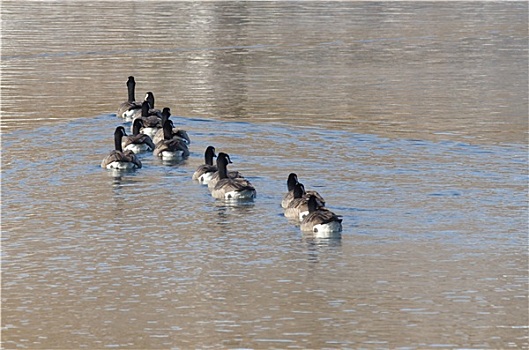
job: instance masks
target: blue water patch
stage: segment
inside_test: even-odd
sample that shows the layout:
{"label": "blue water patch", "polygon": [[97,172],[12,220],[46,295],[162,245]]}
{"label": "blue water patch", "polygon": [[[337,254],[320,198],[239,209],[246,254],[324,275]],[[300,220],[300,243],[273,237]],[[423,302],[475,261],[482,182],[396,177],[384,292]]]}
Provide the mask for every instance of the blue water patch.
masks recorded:
{"label": "blue water patch", "polygon": [[[526,197],[522,192],[526,184],[523,150],[510,147],[476,145],[451,141],[435,142],[417,139],[394,139],[339,130],[327,130],[316,127],[297,127],[275,124],[211,120],[200,118],[177,117],[180,125],[187,130],[191,138],[191,158],[183,162],[163,163],[149,154],[139,155],[145,167],[131,173],[112,174],[99,166],[100,161],[113,147],[113,129],[123,122],[112,113],[33,129],[29,134],[5,133],[3,146],[8,166],[3,169],[5,212],[9,212],[12,205],[24,202],[22,193],[31,193],[43,203],[49,200],[61,200],[61,193],[81,204],[86,200],[97,200],[86,205],[96,205],[98,199],[90,193],[90,181],[110,181],[114,188],[135,201],[140,197],[122,192],[128,187],[138,193],[161,193],[161,201],[171,201],[172,194],[192,207],[209,197],[207,189],[190,182],[191,173],[203,160],[203,151],[207,145],[214,144],[218,150],[227,150],[232,158],[231,169],[241,169],[258,190],[254,205],[268,214],[252,219],[258,227],[268,220],[276,221],[281,212],[278,207],[286,187],[286,178],[290,172],[296,172],[307,189],[317,189],[327,200],[328,207],[344,217],[344,235],[350,235],[359,232],[376,235],[387,235],[386,226],[398,235],[419,234],[438,229],[444,231],[444,220],[465,221],[466,217],[476,224],[475,218],[481,218],[484,225],[470,231],[523,231],[523,222],[519,220],[506,222],[498,218],[513,208],[523,214]],[[67,194],[60,191],[79,183],[77,192]],[[24,151],[17,150],[17,144],[30,144]],[[185,188],[185,200],[177,192]],[[45,151],[38,147],[46,143]],[[464,224],[460,229],[466,232]]]}

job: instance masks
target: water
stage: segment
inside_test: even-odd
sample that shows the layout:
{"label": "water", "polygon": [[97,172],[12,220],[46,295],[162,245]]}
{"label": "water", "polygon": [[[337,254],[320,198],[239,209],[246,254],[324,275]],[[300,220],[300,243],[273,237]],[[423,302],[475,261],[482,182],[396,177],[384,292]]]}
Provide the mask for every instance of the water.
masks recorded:
{"label": "water", "polygon": [[[42,3],[2,2],[2,348],[16,348],[150,348],[528,348],[527,257],[527,3],[417,3],[285,3],[281,2],[133,3],[120,8],[111,3]],[[144,168],[130,173],[115,173],[99,168],[100,161],[113,147],[112,132],[122,122],[112,114],[126,97],[125,80],[130,74],[136,76],[138,100],[146,90],[154,91],[158,107],[171,106],[174,122],[187,130],[192,140],[190,159],[180,164],[165,164],[148,154],[141,156]],[[334,212],[344,216],[342,238],[322,239],[303,233],[283,216],[279,204],[292,170],[308,188],[319,190]],[[214,200],[205,188],[191,182],[191,174],[202,161],[204,148],[210,144],[232,156],[231,168],[244,172],[259,192],[254,204],[230,205]]]}

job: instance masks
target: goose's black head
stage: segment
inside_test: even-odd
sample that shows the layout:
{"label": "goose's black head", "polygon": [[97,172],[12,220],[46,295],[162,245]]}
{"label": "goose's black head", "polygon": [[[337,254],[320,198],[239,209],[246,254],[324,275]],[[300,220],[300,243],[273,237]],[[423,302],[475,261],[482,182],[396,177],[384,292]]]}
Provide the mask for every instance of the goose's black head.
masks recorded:
{"label": "goose's black head", "polygon": [[144,126],[142,121],[141,118],[135,118],[133,122],[133,135],[137,135],[140,133],[140,129]]}
{"label": "goose's black head", "polygon": [[114,134],[115,150],[120,151],[122,152],[122,148],[121,141],[123,136],[126,136],[126,134],[125,130],[123,126],[118,126],[115,130]]}
{"label": "goose's black head", "polygon": [[154,94],[151,92],[147,92],[145,98],[145,102],[146,100],[149,104],[150,108],[154,108],[155,99],[154,98]]}
{"label": "goose's black head", "polygon": [[292,191],[294,190],[294,186],[298,183],[298,179],[296,174],[294,173],[290,173],[288,177],[287,184],[288,191]]}
{"label": "goose's black head", "polygon": [[216,155],[215,152],[215,148],[212,146],[208,146],[205,151],[205,164],[209,165],[213,165],[213,159]]}
{"label": "goose's black head", "polygon": [[117,135],[123,136],[127,136],[126,131],[125,133],[125,128],[122,126],[118,126],[116,129],[114,134]]}
{"label": "goose's black head", "polygon": [[133,103],[131,102],[135,102],[135,84],[136,84],[133,76],[129,76],[126,84],[128,89],[128,102]]}
{"label": "goose's black head", "polygon": [[219,162],[219,161],[226,164],[231,164],[232,162],[229,155],[228,154],[223,152],[219,152],[219,154],[217,156],[217,162]]}
{"label": "goose's black head", "polygon": [[222,179],[227,178],[227,165],[231,163],[232,163],[230,159],[229,155],[223,152],[220,152],[217,156],[217,166],[219,174],[219,178]]}

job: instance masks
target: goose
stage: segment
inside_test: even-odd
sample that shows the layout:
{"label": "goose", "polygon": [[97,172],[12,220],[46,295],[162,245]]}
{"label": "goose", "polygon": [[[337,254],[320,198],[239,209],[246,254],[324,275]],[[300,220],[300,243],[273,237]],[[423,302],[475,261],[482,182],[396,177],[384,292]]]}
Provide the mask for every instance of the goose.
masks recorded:
{"label": "goose", "polygon": [[127,170],[134,169],[142,167],[142,163],[136,156],[133,151],[127,150],[123,152],[122,145],[122,138],[125,134],[124,126],[120,126],[116,128],[114,134],[114,138],[115,148],[110,154],[105,157],[101,163],[101,167],[108,169],[116,169]]}
{"label": "goose", "polygon": [[138,118],[133,121],[133,135],[123,135],[122,142],[122,146],[124,150],[130,150],[137,154],[143,152],[149,151],[151,152],[155,150],[155,145],[150,137],[139,132],[143,125],[142,119]]}
{"label": "goose", "polygon": [[[286,218],[300,220],[308,213],[308,198],[306,195],[304,187],[302,183],[298,183],[294,186],[293,193],[293,199],[289,202],[288,206],[284,210],[284,214]],[[302,213],[306,214],[302,216]]]}
{"label": "goose", "polygon": [[[282,208],[287,208],[289,203],[294,199],[294,195],[293,192],[294,186],[298,183],[298,179],[297,174],[293,173],[290,173],[287,180],[287,185],[288,191],[283,197],[281,204]],[[310,190],[312,191],[306,191],[306,195],[315,195],[318,200],[320,205],[323,206],[325,205],[325,201],[321,195],[318,192]]]}
{"label": "goose", "polygon": [[172,138],[172,125],[170,120],[166,120],[163,126],[164,134],[164,139],[157,143],[153,153],[156,156],[161,157],[164,159],[180,159],[187,158],[190,153],[186,143],[177,138]]}
{"label": "goose", "polygon": [[[189,144],[191,143],[188,135],[186,131],[175,128],[173,124],[172,127],[172,131],[173,137],[178,137],[183,141]],[[169,119],[170,115],[170,108],[166,107],[164,108],[163,108],[161,120],[161,124],[162,126],[165,122],[165,121]],[[163,129],[159,129],[155,134],[153,138],[153,141],[155,144],[161,140],[165,138],[164,137]]]}
{"label": "goose", "polygon": [[232,163],[228,154],[220,152],[217,157],[217,166],[220,178],[219,180],[211,192],[212,196],[217,199],[232,200],[253,200],[256,196],[256,191],[249,181],[243,178],[228,178],[227,164]]}
{"label": "goose", "polygon": [[[134,119],[141,119],[143,124],[143,128],[139,131],[142,133],[149,136],[152,140],[156,133],[162,126],[161,122],[161,118],[156,114],[152,114],[149,112],[150,106],[148,101],[144,101],[141,106],[141,116]],[[130,127],[132,128],[134,124]]]}
{"label": "goose", "polygon": [[309,214],[301,221],[300,228],[303,231],[309,231],[323,236],[334,233],[338,233],[342,231],[342,221],[341,217],[326,209],[318,205],[318,201],[316,196],[310,195],[308,199],[308,208]]}
{"label": "goose", "polygon": [[217,170],[217,166],[213,164],[213,159],[216,155],[215,152],[215,148],[212,146],[208,146],[205,151],[205,163],[199,166],[193,174],[192,179],[198,181],[200,184],[207,185],[210,180],[212,176]]}
{"label": "goose", "polygon": [[128,100],[122,103],[119,107],[117,113],[116,113],[118,117],[123,118],[129,121],[136,117],[140,116],[141,110],[141,103],[135,101],[135,80],[133,76],[129,76],[126,84],[128,89]]}

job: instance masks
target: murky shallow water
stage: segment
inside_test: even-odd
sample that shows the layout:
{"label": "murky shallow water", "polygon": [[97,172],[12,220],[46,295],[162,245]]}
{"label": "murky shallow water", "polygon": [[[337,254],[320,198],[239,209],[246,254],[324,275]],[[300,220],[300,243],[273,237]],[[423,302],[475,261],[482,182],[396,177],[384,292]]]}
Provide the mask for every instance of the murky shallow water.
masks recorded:
{"label": "murky shallow water", "polygon": [[[89,6],[64,3],[35,5],[36,18],[23,18],[20,2],[3,2],[2,95],[2,347],[9,348],[514,348],[528,347],[527,280],[527,4],[441,3],[302,3],[154,3],[148,12],[157,26],[146,20],[125,31],[129,16],[140,19],[145,9],[138,2],[122,10],[105,1]],[[169,105],[192,139],[190,159],[180,164],[164,164],[150,155],[142,155],[144,169],[117,175],[98,166],[112,146],[112,131],[121,121],[111,114],[126,96],[124,81],[132,73],[138,78],[138,99],[144,90],[154,90],[159,106]],[[286,187],[286,176],[294,170],[306,185],[324,194],[330,208],[345,217],[342,239],[319,239],[302,233],[284,218],[279,204]],[[244,172],[254,184],[259,195],[253,204],[232,206],[213,200],[206,189],[190,181],[209,143],[232,155],[232,168]]]}

